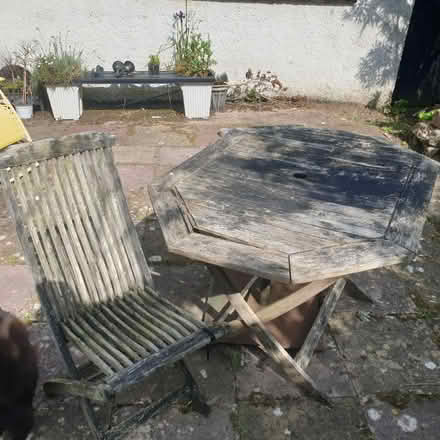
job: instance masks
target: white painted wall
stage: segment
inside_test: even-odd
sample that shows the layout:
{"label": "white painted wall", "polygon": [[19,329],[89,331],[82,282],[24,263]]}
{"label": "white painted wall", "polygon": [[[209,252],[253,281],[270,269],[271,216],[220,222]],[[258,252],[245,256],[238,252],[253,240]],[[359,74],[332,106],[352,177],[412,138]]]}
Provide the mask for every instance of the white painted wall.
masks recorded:
{"label": "white painted wall", "polygon": [[[202,21],[201,30],[210,34],[217,62],[216,72],[226,71],[233,80],[242,78],[249,67],[254,71],[261,69],[275,72],[292,93],[318,98],[366,103],[377,90],[388,93],[393,89],[411,11],[413,0],[358,0],[356,6],[319,6],[294,4],[246,2],[190,1],[189,5]],[[132,60],[140,71],[145,68],[147,57],[166,41],[171,27],[173,13],[184,8],[184,0],[20,0],[2,2],[0,9],[0,52],[5,46],[12,50],[20,40],[36,38],[46,40],[52,35],[69,31],[70,39],[84,46],[87,64],[90,68],[99,63],[109,70],[114,59]]]}

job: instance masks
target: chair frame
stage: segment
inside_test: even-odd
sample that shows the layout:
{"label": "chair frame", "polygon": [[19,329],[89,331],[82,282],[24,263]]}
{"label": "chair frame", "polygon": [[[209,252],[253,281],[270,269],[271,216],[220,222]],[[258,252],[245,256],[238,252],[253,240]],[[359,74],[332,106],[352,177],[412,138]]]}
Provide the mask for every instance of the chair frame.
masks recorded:
{"label": "chair frame", "polygon": [[[115,427],[109,429],[117,395],[134,385],[141,383],[159,368],[182,361],[185,355],[199,349],[224,336],[228,327],[219,323],[208,327],[154,292],[154,284],[135,229],[130,217],[119,176],[113,160],[111,148],[115,141],[114,137],[104,133],[90,132],[24,144],[13,145],[0,152],[0,182],[7,197],[9,212],[15,221],[17,234],[27,263],[31,268],[36,289],[56,345],[67,369],[70,378],[52,378],[43,385],[47,395],[69,395],[81,398],[81,406],[90,428],[96,439],[114,439],[126,434],[131,427],[142,423],[166,404],[172,401],[184,392],[189,392],[192,398],[197,399],[197,387],[186,368],[186,382],[184,386],[141,410]],[[81,242],[88,257],[94,258],[89,248],[84,245],[87,235],[82,236],[79,224],[91,222],[96,214],[86,211],[86,216],[75,218],[76,224],[67,216],[63,216],[62,194],[55,203],[60,210],[53,213],[54,219],[49,219],[51,201],[40,200],[31,184],[40,181],[52,167],[53,175],[57,176],[62,191],[71,196],[70,204],[76,197],[69,186],[74,181],[56,172],[59,160],[68,162],[71,166],[80,161],[88,173],[94,174],[92,180],[99,189],[87,185],[87,191],[103,196],[99,193],[101,186],[109,189],[114,217],[115,227],[122,231],[113,243],[117,248],[123,244],[128,256],[130,273],[118,272],[111,284],[116,292],[116,278],[133,277],[131,290],[121,289],[122,296],[103,300],[98,294],[93,303],[90,286],[97,281],[91,279],[83,291],[88,290],[90,304],[80,303],[81,290],[76,291],[73,284],[64,275],[75,270],[74,264],[56,248],[57,243],[72,251],[81,253],[80,244],[73,242],[71,250],[66,244],[71,235]],[[161,307],[155,313],[167,316],[169,321],[178,314],[180,320],[193,328],[187,335],[117,371],[103,371],[94,382],[83,377],[81,369],[74,361],[68,342],[75,342],[93,362],[94,354],[85,343],[85,338],[76,342],[68,330],[85,316],[92,320],[94,307],[106,308],[109,302],[120,305],[135,288],[135,294],[144,295],[151,307]],[[44,244],[46,239],[48,252],[59,252],[52,259],[57,260],[51,267],[61,268],[60,262],[72,264],[73,269],[61,269],[52,280],[48,278],[48,270],[38,246]],[[91,401],[107,405],[109,410],[104,430],[99,429]],[[45,221],[38,229],[34,224],[37,210]],[[57,292],[62,292],[57,298],[65,307],[57,307],[55,299]],[[99,334],[90,327],[89,340]],[[56,281],[61,277],[70,291]],[[87,166],[93,155],[95,168]],[[89,269],[81,265],[83,278]],[[64,228],[69,231],[69,237],[62,236]],[[96,363],[99,369],[101,365],[98,351]],[[96,171],[101,160],[99,180]],[[70,207],[66,210],[74,214],[75,208]],[[53,195],[56,189],[46,192]],[[35,182],[29,177],[33,171],[36,175],[31,177]],[[79,230],[73,234],[72,227]],[[123,346],[125,340],[116,347]],[[42,191],[41,198],[46,198]]]}

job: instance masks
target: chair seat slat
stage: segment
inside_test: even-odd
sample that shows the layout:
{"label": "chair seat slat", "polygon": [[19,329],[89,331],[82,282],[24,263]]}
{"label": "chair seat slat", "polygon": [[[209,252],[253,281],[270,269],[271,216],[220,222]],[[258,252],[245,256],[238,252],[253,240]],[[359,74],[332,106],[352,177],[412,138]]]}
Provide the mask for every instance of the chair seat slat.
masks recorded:
{"label": "chair seat slat", "polygon": [[148,356],[149,352],[143,347],[132,339],[117,326],[109,321],[99,309],[97,308],[96,312],[87,314],[84,317],[92,327],[99,329],[103,335],[107,335],[110,340],[117,346],[119,350],[124,351],[131,359],[139,359],[143,357]]}
{"label": "chair seat slat", "polygon": [[119,302],[113,307],[113,311],[121,317],[122,319],[130,321],[131,325],[135,325],[137,329],[149,338],[156,344],[162,348],[176,341],[177,338],[175,338],[168,334],[164,332],[159,328],[147,321],[144,316],[140,315],[137,311],[126,305],[125,302]]}
{"label": "chair seat slat", "polygon": [[137,303],[130,297],[131,295],[127,294],[120,305],[130,312],[135,313],[142,320],[142,324],[147,326],[153,331],[161,337],[166,339],[167,343],[172,343],[185,335],[178,332],[167,324],[164,320],[158,319],[155,315],[151,313],[151,308],[147,309],[143,307]]}
{"label": "chair seat slat", "polygon": [[[112,369],[116,371],[120,371],[124,369],[124,365],[112,354],[107,350],[107,348],[101,345],[101,341],[99,341],[94,337],[85,332],[83,328],[74,320],[68,320],[64,325],[65,328],[69,328],[69,330],[79,338],[89,347],[105,362],[110,365]],[[71,341],[74,343],[76,341]]]}
{"label": "chair seat slat", "polygon": [[154,290],[150,289],[143,291],[139,290],[137,291],[140,297],[149,302],[155,304],[158,308],[176,321],[180,323],[190,331],[194,331],[198,330],[203,327],[202,323],[191,317],[187,312],[171,303],[164,298],[159,296]]}
{"label": "chair seat slat", "polygon": [[[146,336],[143,331],[139,331],[138,327],[131,322],[125,322],[124,315],[122,318],[109,307],[106,305],[102,305],[101,310],[110,321],[114,322],[118,325],[126,332],[137,342],[144,347],[152,352],[157,352],[160,350],[156,343],[153,343],[151,339]],[[161,341],[159,341],[159,345],[161,346]]]}
{"label": "chair seat slat", "polygon": [[133,305],[138,304],[136,305],[144,310],[148,310],[148,314],[154,317],[154,319],[162,323],[167,332],[171,332],[178,337],[187,336],[191,332],[183,326],[171,315],[156,301],[148,301],[144,300],[138,295],[131,295],[127,294],[123,300],[130,301]]}
{"label": "chair seat slat", "polygon": [[133,360],[128,357],[114,345],[108,335],[103,336],[99,331],[95,330],[92,326],[88,324],[87,320],[81,316],[77,316],[74,320],[75,324],[77,324],[91,340],[96,342],[104,350],[106,350],[109,355],[115,358],[122,366],[126,367],[132,364]]}
{"label": "chair seat slat", "polygon": [[88,345],[80,338],[76,336],[74,332],[67,326],[63,324],[63,329],[66,336],[81,352],[105,374],[109,376],[113,375],[115,371],[112,367],[102,360],[98,354],[94,350],[90,349]]}

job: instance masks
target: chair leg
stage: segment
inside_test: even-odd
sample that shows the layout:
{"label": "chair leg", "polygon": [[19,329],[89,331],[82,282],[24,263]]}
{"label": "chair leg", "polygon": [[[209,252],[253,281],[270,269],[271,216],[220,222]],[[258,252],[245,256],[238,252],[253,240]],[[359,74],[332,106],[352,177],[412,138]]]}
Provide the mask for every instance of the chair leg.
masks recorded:
{"label": "chair leg", "polygon": [[191,405],[192,410],[199,413],[206,417],[210,415],[211,409],[206,402],[204,397],[201,392],[195,379],[191,372],[191,370],[187,363],[185,359],[180,361],[185,373],[189,387],[189,394]]}
{"label": "chair leg", "polygon": [[102,440],[106,437],[99,431],[95,413],[90,400],[84,398],[80,398],[81,407],[90,429],[94,436],[96,440]]}

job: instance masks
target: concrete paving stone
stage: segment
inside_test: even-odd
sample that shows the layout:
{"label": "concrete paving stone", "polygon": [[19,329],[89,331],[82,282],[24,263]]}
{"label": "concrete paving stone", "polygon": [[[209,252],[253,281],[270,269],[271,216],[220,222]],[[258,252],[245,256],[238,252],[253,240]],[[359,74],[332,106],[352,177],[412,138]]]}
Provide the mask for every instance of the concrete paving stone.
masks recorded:
{"label": "concrete paving stone", "polygon": [[235,378],[232,359],[229,354],[231,353],[228,347],[222,344],[218,344],[207,349],[203,349],[188,355],[185,359],[186,364],[198,386],[201,393],[208,405],[220,408],[225,408],[230,410],[235,401]]}
{"label": "concrete paving stone", "polygon": [[286,438],[300,440],[371,440],[371,435],[361,409],[356,399],[339,399],[330,407],[321,404],[311,399],[295,402],[289,408],[287,414],[288,423],[287,428],[290,435]]}
{"label": "concrete paving stone", "polygon": [[23,317],[24,313],[33,309],[34,305],[38,303],[38,298],[33,285],[32,275],[30,269],[24,265],[0,265],[0,277],[1,281],[0,290],[0,307],[21,317]]}
{"label": "concrete paving stone", "polygon": [[330,328],[339,349],[346,360],[346,365],[357,392],[362,395],[395,389],[416,383],[438,381],[440,367],[439,362],[440,351],[433,342],[431,336],[432,331],[423,320],[402,320],[390,315],[384,318],[373,318],[361,313],[351,312],[337,312],[330,318]]}
{"label": "concrete paving stone", "polygon": [[416,396],[408,404],[398,408],[389,402],[379,400],[375,398],[368,399],[363,405],[366,419],[371,430],[375,435],[376,440],[434,440],[439,438],[440,422],[440,398]]}
{"label": "concrete paving stone", "polygon": [[285,403],[274,401],[267,405],[267,401],[262,405],[256,405],[252,402],[244,401],[240,401],[237,406],[236,412],[233,416],[234,428],[238,435],[240,440],[284,440],[292,438],[288,432],[288,426],[287,407]]}
{"label": "concrete paving stone", "polygon": [[118,169],[122,184],[125,193],[141,188],[145,188],[152,180],[154,176],[154,165],[118,165]]}
{"label": "concrete paving stone", "polygon": [[268,358],[267,355],[253,347],[243,351],[242,357],[241,366],[236,373],[237,387],[237,398],[240,400],[246,400],[254,396],[269,396],[274,399],[297,399],[302,396],[302,391],[293,383],[285,379]]}
{"label": "concrete paving stone", "polygon": [[116,146],[112,148],[115,161],[117,165],[121,164],[142,165],[147,165],[154,164],[158,157],[158,147],[129,146]]}
{"label": "concrete paving stone", "polygon": [[148,423],[134,430],[126,439],[129,440],[190,440],[235,440],[236,436],[233,430],[230,415],[230,410],[226,410],[221,408],[213,408],[209,416],[205,417],[193,412],[189,413],[184,413],[181,408],[173,407],[157,415]]}
{"label": "concrete paving stone", "polygon": [[372,302],[368,301],[361,293],[352,291],[352,285],[349,284],[337,305],[337,310],[360,310],[371,313],[382,315],[389,313],[412,313],[416,311],[415,305],[408,294],[409,285],[407,279],[401,276],[393,270],[388,268],[377,269],[350,275],[349,278],[360,291],[365,293]]}
{"label": "concrete paving stone", "polygon": [[203,149],[200,147],[182,148],[170,146],[164,146],[159,149],[159,155],[158,164],[161,166],[176,166],[181,163],[193,156],[195,154]]}

